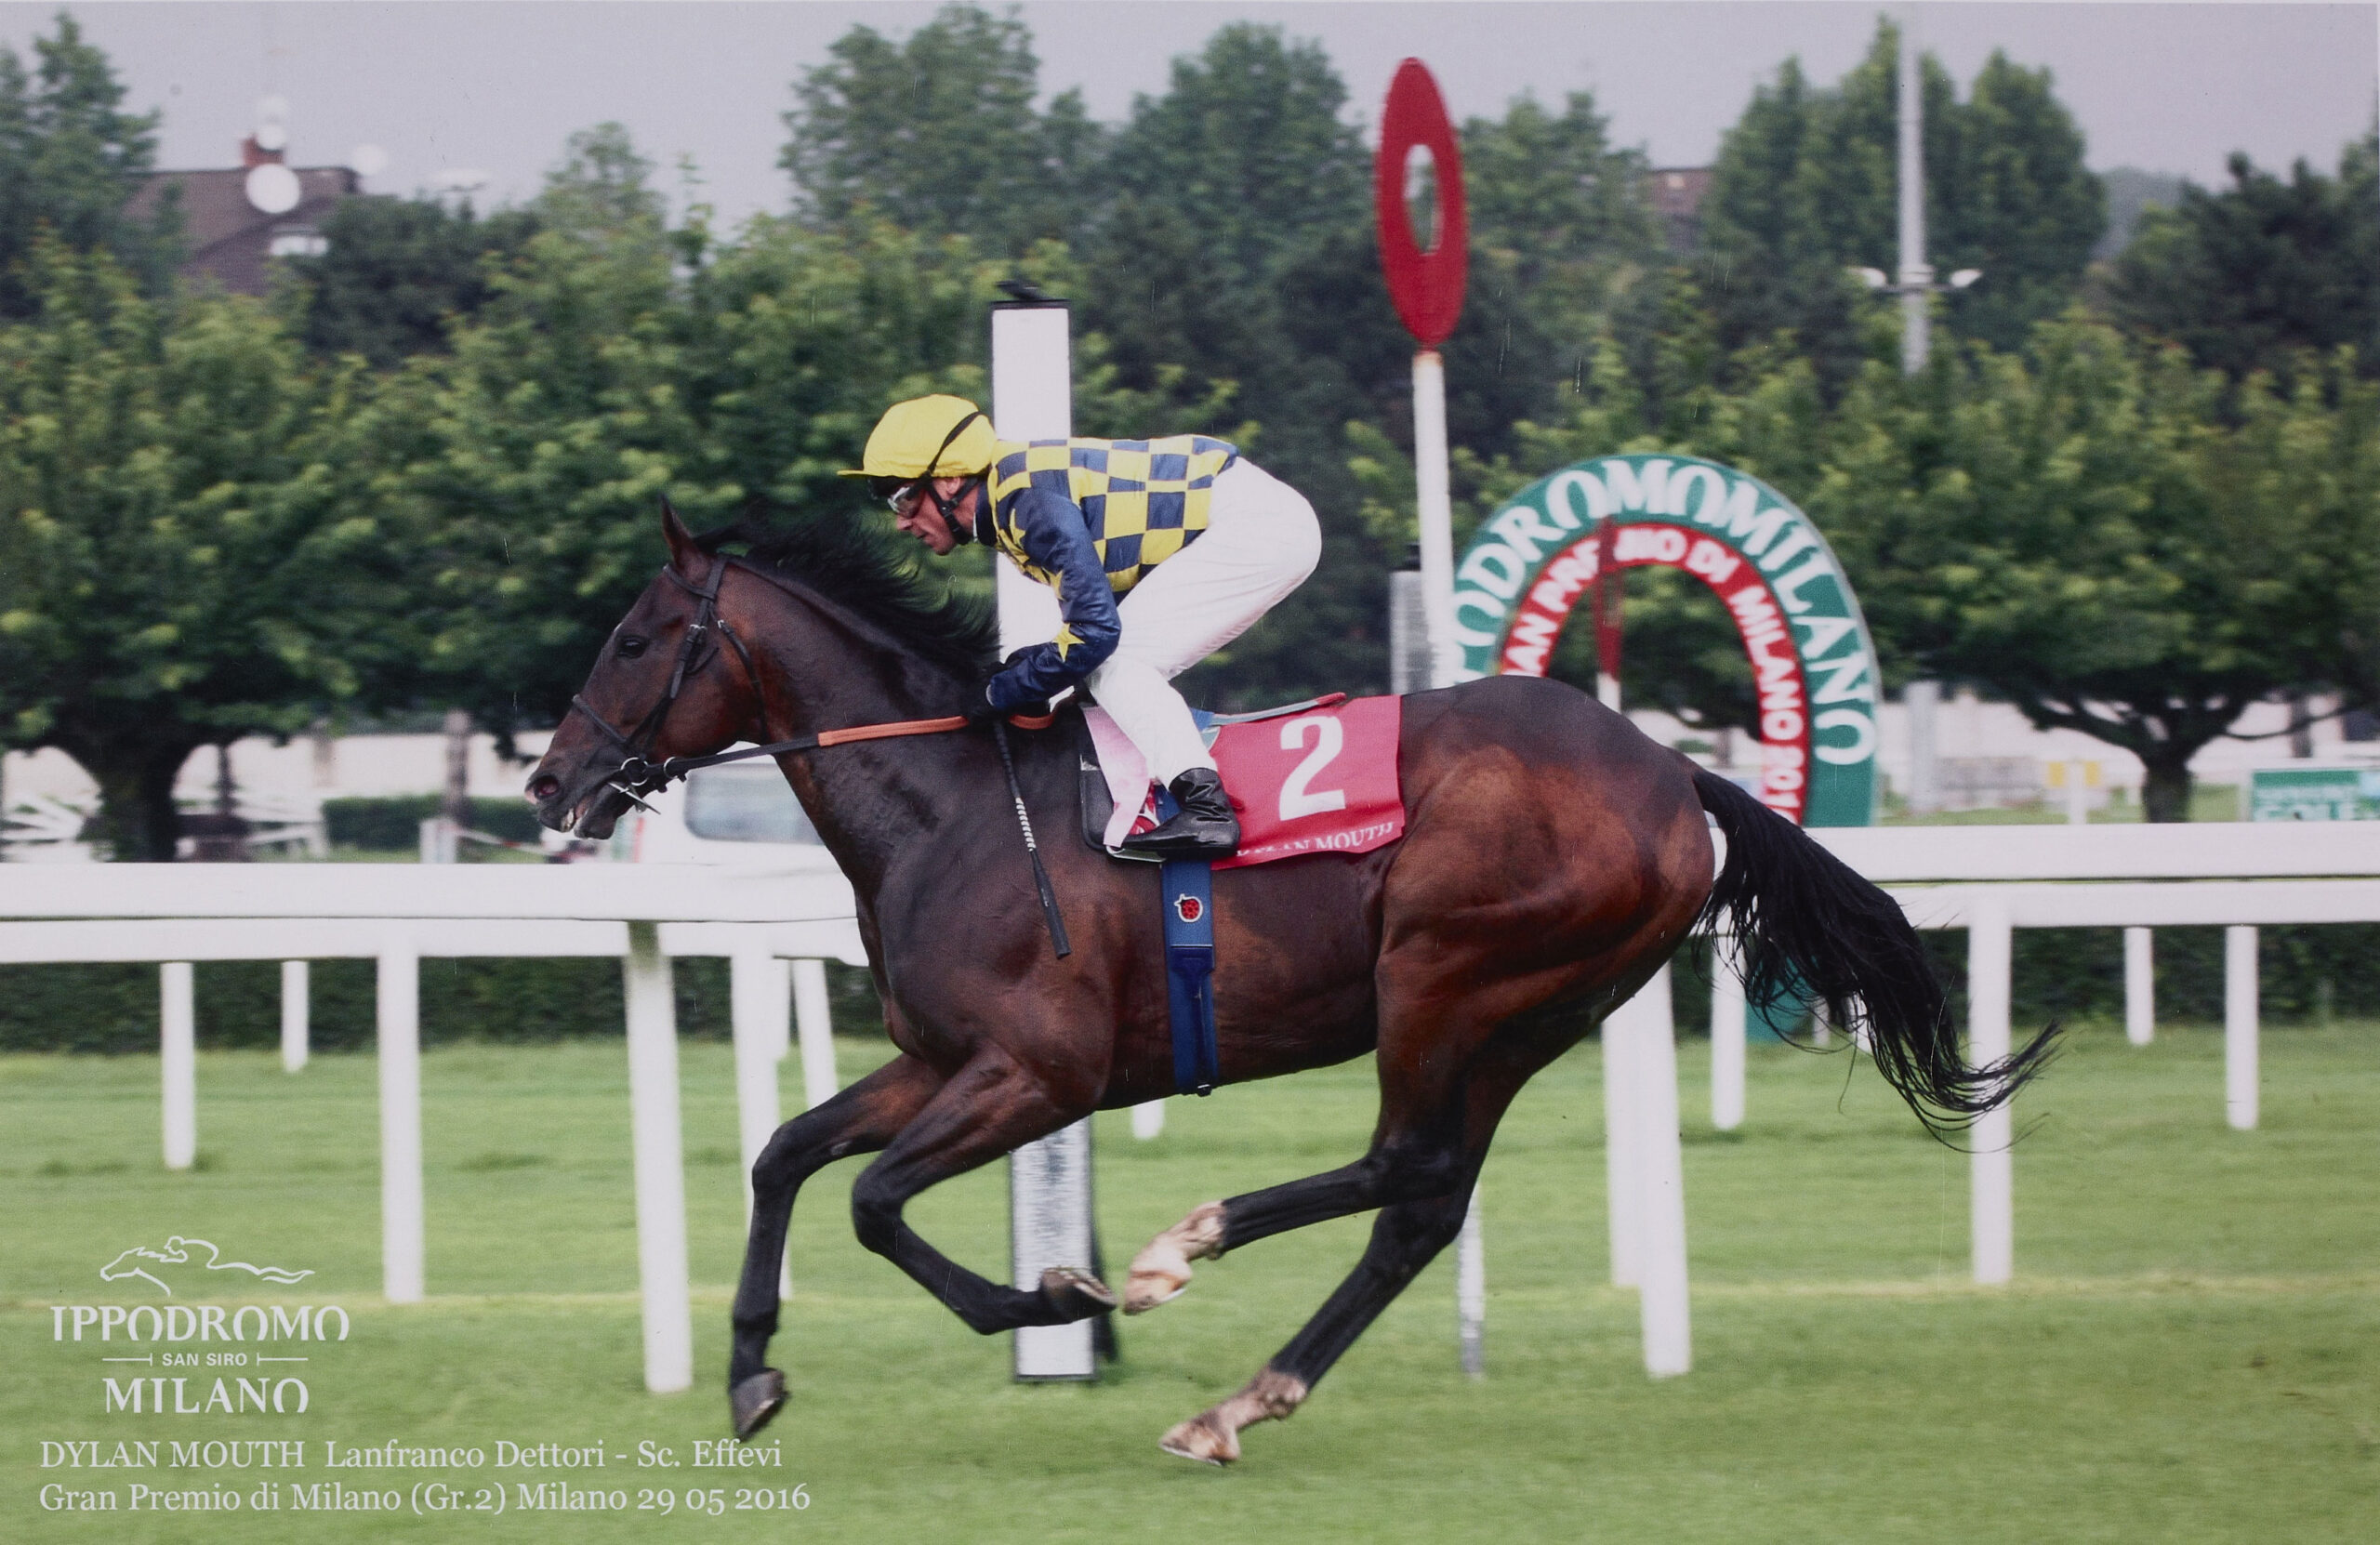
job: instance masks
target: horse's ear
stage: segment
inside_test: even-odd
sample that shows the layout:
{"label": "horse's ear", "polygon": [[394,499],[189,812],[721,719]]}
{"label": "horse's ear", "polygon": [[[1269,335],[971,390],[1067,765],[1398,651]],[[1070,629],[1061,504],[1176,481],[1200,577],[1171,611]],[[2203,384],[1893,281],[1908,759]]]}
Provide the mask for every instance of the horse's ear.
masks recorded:
{"label": "horse's ear", "polygon": [[661,503],[663,531],[670,550],[672,566],[682,575],[692,578],[707,565],[707,556],[666,496]]}

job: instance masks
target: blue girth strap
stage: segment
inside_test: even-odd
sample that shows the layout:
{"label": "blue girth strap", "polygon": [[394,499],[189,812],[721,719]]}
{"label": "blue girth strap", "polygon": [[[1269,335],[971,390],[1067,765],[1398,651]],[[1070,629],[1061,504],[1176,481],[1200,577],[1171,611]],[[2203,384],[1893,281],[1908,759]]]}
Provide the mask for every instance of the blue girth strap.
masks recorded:
{"label": "blue girth strap", "polygon": [[[1174,858],[1161,864],[1159,879],[1176,1092],[1210,1094],[1220,1076],[1212,985],[1214,942],[1210,860]],[[1160,818],[1170,818],[1176,809],[1170,796],[1160,787],[1157,799]]]}

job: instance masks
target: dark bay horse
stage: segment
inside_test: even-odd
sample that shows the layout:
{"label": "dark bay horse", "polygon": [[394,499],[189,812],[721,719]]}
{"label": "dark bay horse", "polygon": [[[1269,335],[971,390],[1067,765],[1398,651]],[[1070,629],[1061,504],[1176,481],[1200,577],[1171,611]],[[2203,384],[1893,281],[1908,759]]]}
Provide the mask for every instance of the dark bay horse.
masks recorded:
{"label": "dark bay horse", "polygon": [[[1881,1071],[1929,1127],[1955,1127],[2007,1098],[2037,1069],[2047,1037],[1991,1067],[1966,1066],[1921,944],[1892,901],[1738,787],[1659,746],[1581,692],[1546,680],[1501,676],[1405,698],[1398,768],[1408,823],[1401,841],[1362,855],[1320,854],[1215,875],[1217,1021],[1223,1083],[1260,1079],[1376,1053],[1382,1105],[1369,1150],[1340,1169],[1198,1207],[1134,1259],[1123,1307],[1137,1313],[1181,1292],[1195,1262],[1329,1217],[1380,1209],[1355,1271],[1241,1392],[1165,1434],[1167,1450],[1214,1463],[1237,1459],[1239,1428],[1289,1414],[1389,1301],[1454,1237],[1498,1122],[1519,1089],[1646,981],[1698,925],[1722,918],[1737,932],[1753,1000],[1818,998],[1841,1025],[1862,1024]],[[765,1366],[790,1208],[800,1182],[834,1159],[878,1153],[851,1191],[855,1234],[983,1334],[1109,1313],[1117,1297],[1086,1271],[1053,1272],[1032,1290],[998,1285],[945,1258],[903,1221],[911,1196],[1087,1116],[1174,1092],[1155,865],[1112,862],[1074,839],[1078,761],[1064,717],[1055,730],[1007,735],[1074,950],[1054,955],[994,735],[985,727],[787,753],[778,764],[857,896],[858,921],[898,1057],[776,1132],[754,1168],[751,1230],[734,1303],[728,1383],[735,1433],[750,1437],[785,1401],[783,1375]],[[818,523],[722,557],[736,530],[697,539],[664,507],[669,561],[618,626],[527,787],[544,824],[598,839],[681,758],[848,727],[958,715],[974,699],[993,646],[985,619],[848,527]],[[1728,845],[1714,884],[1712,824]]]}

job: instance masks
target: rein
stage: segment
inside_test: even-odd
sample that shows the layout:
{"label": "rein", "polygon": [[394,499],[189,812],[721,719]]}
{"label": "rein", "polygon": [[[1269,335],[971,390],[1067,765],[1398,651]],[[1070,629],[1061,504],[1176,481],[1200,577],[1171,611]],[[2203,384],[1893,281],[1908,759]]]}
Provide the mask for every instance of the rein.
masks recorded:
{"label": "rein", "polygon": [[[758,699],[760,683],[749,652],[729,624],[717,614],[716,599],[730,561],[722,560],[714,563],[707,582],[698,588],[668,566],[660,571],[701,602],[694,621],[689,627],[665,694],[631,732],[624,732],[608,721],[579,693],[570,703],[621,750],[624,759],[605,779],[609,786],[649,813],[652,808],[639,796],[655,793],[696,770],[748,759],[800,752],[861,741],[946,733],[966,728],[972,720],[965,715],[850,727],[698,758],[669,758],[654,764],[643,753],[656,739],[687,679],[700,672],[719,652],[707,641],[714,631],[733,648]],[[1008,721],[1029,731],[1048,728],[1054,715],[1035,718],[1010,715]]]}

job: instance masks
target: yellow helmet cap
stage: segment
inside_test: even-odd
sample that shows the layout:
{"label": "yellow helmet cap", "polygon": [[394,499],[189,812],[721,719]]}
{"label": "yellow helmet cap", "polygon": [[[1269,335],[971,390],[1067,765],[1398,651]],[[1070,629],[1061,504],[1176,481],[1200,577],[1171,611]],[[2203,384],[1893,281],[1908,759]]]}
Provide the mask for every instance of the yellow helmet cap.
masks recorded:
{"label": "yellow helmet cap", "polygon": [[951,395],[933,395],[898,403],[885,412],[866,442],[863,468],[843,471],[844,476],[916,478],[921,476],[971,476],[989,468],[997,438],[990,423],[972,403]]}

